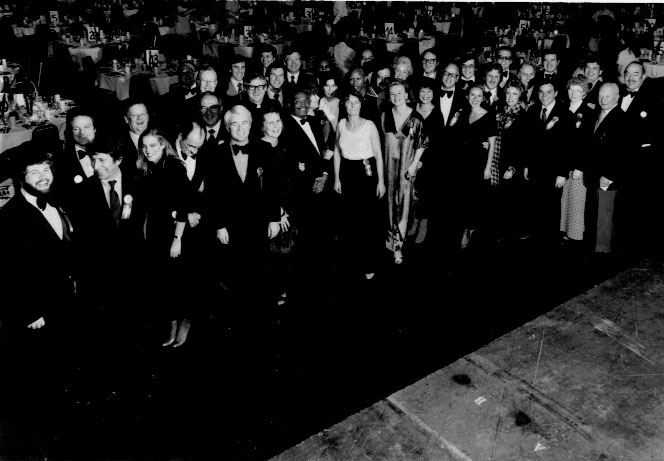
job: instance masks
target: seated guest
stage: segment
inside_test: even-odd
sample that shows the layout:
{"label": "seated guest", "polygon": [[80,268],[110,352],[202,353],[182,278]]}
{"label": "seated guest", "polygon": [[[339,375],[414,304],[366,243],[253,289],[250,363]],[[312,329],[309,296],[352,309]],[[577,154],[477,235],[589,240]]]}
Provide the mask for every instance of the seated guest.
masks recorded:
{"label": "seated guest", "polygon": [[[266,97],[267,83],[265,77],[258,73],[249,74],[245,79],[245,92],[233,98],[229,104],[236,105],[240,104],[247,108],[251,112],[253,120],[262,120],[263,113],[271,110],[280,108],[278,102]],[[262,128],[261,124],[257,123],[253,125],[250,137],[253,140],[262,138]]]}
{"label": "seated guest", "polygon": [[285,53],[284,62],[287,70],[286,79],[282,89],[286,100],[290,100],[290,97],[308,81],[314,80],[313,76],[301,71],[302,64],[300,51],[296,48],[292,48]]}
{"label": "seated guest", "polygon": [[244,84],[244,80],[246,69],[246,57],[237,54],[231,62],[230,71],[231,74],[226,85],[223,88],[224,94],[227,99],[238,95],[245,91]]}
{"label": "seated guest", "polygon": [[276,62],[271,64],[267,71],[268,84],[267,97],[279,103],[282,108],[284,105],[284,101],[283,86],[285,81],[286,69],[283,64]]}
{"label": "seated guest", "polygon": [[261,67],[260,72],[264,77],[269,78],[268,70],[269,66],[277,60],[277,49],[273,45],[269,44],[264,44],[261,49],[260,56]]}
{"label": "seated guest", "polygon": [[475,76],[475,72],[477,67],[477,60],[475,56],[469,54],[461,57],[461,76],[459,84],[461,88],[465,93],[469,87],[474,85],[476,80]]}
{"label": "seated guest", "polygon": [[427,78],[438,79],[437,71],[439,62],[438,63],[437,54],[434,48],[430,48],[422,53],[422,62],[423,76]]}
{"label": "seated guest", "polygon": [[538,98],[537,92],[535,91],[536,73],[534,65],[529,62],[524,62],[518,72],[518,78],[523,87],[523,90],[521,94],[521,101],[528,107],[536,102]]}

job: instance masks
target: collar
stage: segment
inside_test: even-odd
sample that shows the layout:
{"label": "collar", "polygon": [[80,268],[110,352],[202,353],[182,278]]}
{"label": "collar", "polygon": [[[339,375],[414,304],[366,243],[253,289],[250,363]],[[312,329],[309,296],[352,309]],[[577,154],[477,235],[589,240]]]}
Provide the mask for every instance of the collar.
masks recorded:
{"label": "collar", "polygon": [[101,182],[106,184],[108,185],[110,181],[116,181],[116,183],[121,185],[122,181],[122,175],[120,170],[114,177],[108,179],[102,180],[100,180]]}
{"label": "collar", "polygon": [[[37,197],[29,193],[23,188],[21,188],[21,192],[23,196],[26,200],[29,203],[41,212],[46,210],[42,210],[38,207],[37,202]],[[48,204],[47,202],[47,206],[48,208]]]}
{"label": "collar", "polygon": [[492,94],[492,96],[496,96],[498,92],[498,86],[496,86],[493,90],[489,90],[488,87],[484,86],[484,91]]}
{"label": "collar", "polygon": [[542,106],[542,109],[546,108],[547,110],[547,114],[551,114],[552,111],[556,104],[556,103],[555,99],[554,102],[548,106]]}
{"label": "collar", "polygon": [[435,71],[428,74],[425,71],[423,74],[424,77],[431,78],[435,79],[436,77],[436,71]]}
{"label": "collar", "polygon": [[140,137],[141,136],[136,134],[131,131],[129,131],[129,134],[132,141],[135,147],[138,149],[138,142]]}
{"label": "collar", "polygon": [[293,119],[304,128],[305,124],[301,124],[302,120],[307,120],[308,122],[308,118],[303,119],[292,114],[290,114]]}
{"label": "collar", "polygon": [[606,110],[603,109],[600,111],[604,113],[604,116],[608,115],[608,113],[612,111],[614,108],[618,106],[618,104],[616,104],[610,108]]}
{"label": "collar", "polygon": [[286,80],[286,81],[290,82],[291,78],[291,76],[294,76],[297,83],[298,80],[299,82],[299,76],[300,72],[294,73],[287,71]]}
{"label": "collar", "polygon": [[242,84],[244,82],[235,79],[232,75],[230,78],[231,83],[232,82],[236,88],[238,84]]}
{"label": "collar", "polygon": [[215,130],[215,136],[218,140],[219,138],[221,127],[221,118],[214,126],[210,127],[205,126],[206,136],[207,138],[207,134],[211,128]]}

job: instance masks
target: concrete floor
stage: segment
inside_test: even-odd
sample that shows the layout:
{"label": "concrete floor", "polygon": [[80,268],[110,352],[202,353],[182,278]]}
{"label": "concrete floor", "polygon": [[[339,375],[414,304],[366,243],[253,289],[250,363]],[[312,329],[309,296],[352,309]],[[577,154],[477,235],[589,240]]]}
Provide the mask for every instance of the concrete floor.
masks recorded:
{"label": "concrete floor", "polygon": [[[636,263],[628,258],[593,258],[576,248],[539,249],[527,241],[503,245],[479,245],[466,251],[458,260],[446,264],[428,247],[411,247],[402,266],[395,266],[386,254],[385,264],[371,282],[341,266],[329,279],[303,283],[284,306],[249,312],[263,323],[229,321],[229,314],[241,307],[221,298],[205,299],[185,348],[165,349],[156,344],[123,360],[110,388],[104,374],[107,364],[91,358],[88,368],[98,373],[80,377],[53,416],[52,435],[47,452],[49,460],[281,460],[560,459],[652,459],[615,456],[633,449],[652,450],[658,426],[647,419],[656,414],[658,376],[627,377],[621,375],[656,374],[658,304],[663,270],[658,262],[640,266],[581,297],[574,298]],[[43,455],[26,435],[16,431],[0,410],[0,460],[25,460],[30,455]],[[113,355],[117,344],[110,343],[104,353]],[[626,412],[630,408],[644,410],[643,416]],[[623,342],[649,360],[636,356]]]}
{"label": "concrete floor", "polygon": [[640,461],[664,459],[664,313],[664,267],[661,262],[644,261],[424,378],[391,395],[275,457],[271,461],[332,460],[626,460]]}

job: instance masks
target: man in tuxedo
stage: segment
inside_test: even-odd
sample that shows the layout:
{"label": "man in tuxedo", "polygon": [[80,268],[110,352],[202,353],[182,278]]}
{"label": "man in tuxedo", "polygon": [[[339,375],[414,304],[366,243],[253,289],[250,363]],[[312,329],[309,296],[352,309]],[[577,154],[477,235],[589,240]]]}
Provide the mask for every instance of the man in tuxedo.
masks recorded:
{"label": "man in tuxedo", "polygon": [[496,63],[489,63],[485,66],[484,73],[484,107],[495,113],[504,102],[504,92],[500,89],[499,84],[502,78],[502,66]]}
{"label": "man in tuxedo", "polygon": [[536,85],[536,71],[534,65],[529,62],[524,62],[518,72],[518,78],[524,89],[521,96],[521,100],[529,107],[534,104],[535,104],[538,99],[538,95],[535,89]]}
{"label": "man in tuxedo", "polygon": [[458,112],[467,104],[467,100],[461,89],[456,86],[460,76],[459,67],[453,63],[449,63],[445,68],[442,74],[440,98],[438,102],[438,105],[443,116],[444,123],[444,127],[449,127],[452,119],[455,115]]}
{"label": "man in tuxedo", "polygon": [[506,46],[500,46],[497,51],[497,61],[501,67],[501,79],[498,86],[502,89],[510,78],[514,78],[515,74],[511,69],[511,67],[513,60],[513,52],[511,48]]}
{"label": "man in tuxedo", "polygon": [[289,102],[290,114],[283,117],[283,132],[279,140],[285,141],[286,163],[286,171],[291,172],[293,208],[293,217],[298,234],[294,249],[295,271],[307,279],[311,274],[312,265],[321,260],[326,263],[319,269],[324,272],[330,269],[332,244],[334,237],[332,217],[333,192],[332,187],[335,181],[329,176],[334,172],[332,163],[333,151],[325,149],[322,128],[319,124],[309,123],[307,115],[311,106],[305,92],[297,91]]}
{"label": "man in tuxedo", "polygon": [[593,114],[593,119],[587,126],[590,132],[588,137],[590,144],[587,149],[589,157],[584,175],[584,181],[588,189],[585,211],[585,226],[584,238],[595,253],[611,253],[616,250],[616,242],[613,237],[614,233],[614,211],[622,180],[624,176],[623,160],[629,151],[624,132],[626,115],[618,105],[620,96],[618,85],[614,83],[606,83],[601,85],[598,92],[601,111]]}
{"label": "man in tuxedo", "polygon": [[271,64],[267,70],[268,88],[266,93],[267,97],[279,103],[280,107],[284,107],[286,102],[284,98],[283,86],[285,81],[286,69],[283,64],[276,62]]}
{"label": "man in tuxedo", "polygon": [[292,48],[285,53],[284,62],[287,70],[285,83],[283,85],[284,97],[288,100],[290,100],[294,93],[298,90],[304,87],[307,82],[315,81],[315,79],[312,75],[304,73],[301,69],[302,65],[301,57],[301,53],[297,48]]}
{"label": "man in tuxedo", "polygon": [[661,254],[664,250],[660,243],[662,230],[661,221],[653,211],[659,207],[661,192],[661,172],[664,165],[661,153],[664,146],[661,139],[661,129],[664,124],[664,86],[662,80],[646,78],[644,65],[639,61],[628,64],[624,71],[625,84],[619,104],[626,115],[625,127],[621,131],[629,141],[630,158],[624,164],[626,176],[619,200],[627,205],[621,207],[616,217],[616,226],[621,227],[624,238],[623,245],[640,255],[656,253]]}
{"label": "man in tuxedo", "polygon": [[474,85],[476,80],[475,73],[477,66],[477,58],[473,55],[467,55],[461,58],[461,76],[459,81],[461,90],[465,92],[472,86]]}
{"label": "man in tuxedo", "polygon": [[225,140],[228,132],[222,128],[222,121],[221,116],[223,112],[223,105],[221,99],[215,94],[211,92],[206,92],[201,95],[199,99],[199,108],[198,112],[205,131],[205,149],[211,151],[211,155],[216,155],[218,148]]}
{"label": "man in tuxedo", "polygon": [[60,199],[64,209],[69,209],[72,197],[78,185],[86,181],[95,174],[92,166],[90,157],[87,153],[87,146],[95,140],[96,132],[94,117],[91,113],[83,109],[73,109],[67,114],[68,124],[68,130],[64,149],[53,159],[54,167],[58,172],[57,181],[54,185],[54,192]]}
{"label": "man in tuxedo", "polygon": [[124,152],[122,156],[123,160],[121,164],[125,174],[131,178],[138,174],[136,163],[140,154],[139,138],[148,128],[150,121],[150,115],[146,103],[138,99],[129,98],[124,103],[125,111],[124,120],[127,129],[122,131],[119,135],[121,146]]}
{"label": "man in tuxedo", "polygon": [[586,77],[589,89],[584,100],[592,109],[599,105],[599,91],[602,84],[602,74],[603,72],[601,64],[601,60],[598,55],[594,54],[586,58],[584,68],[584,76]]}
{"label": "man in tuxedo", "polygon": [[532,147],[528,150],[524,150],[523,166],[529,192],[528,197],[533,218],[533,228],[531,233],[545,249],[551,249],[559,242],[560,208],[561,192],[570,169],[568,156],[572,148],[569,144],[574,128],[574,117],[565,105],[556,100],[559,93],[554,81],[539,82],[538,91],[539,102],[531,107],[526,114],[526,119],[528,138],[524,144]]}
{"label": "man in tuxedo", "polygon": [[209,221],[214,234],[224,256],[223,280],[231,290],[244,296],[256,294],[264,281],[268,239],[274,238],[278,234],[280,227],[280,206],[276,180],[271,162],[249,138],[252,121],[251,114],[247,108],[237,104],[224,115],[224,124],[230,135],[230,141],[221,146],[218,158],[214,160],[214,166],[206,176],[205,196],[209,213]]}
{"label": "man in tuxedo", "polygon": [[250,110],[253,121],[250,134],[250,140],[259,141],[262,136],[262,126],[263,114],[272,110],[280,110],[281,106],[275,101],[266,97],[267,87],[267,82],[264,76],[259,73],[252,73],[246,77],[245,82],[246,93],[234,97],[230,104],[235,105],[240,104]]}
{"label": "man in tuxedo", "polygon": [[197,73],[195,65],[190,61],[184,61],[179,66],[177,71],[178,77],[178,82],[169,86],[169,94],[173,103],[183,104],[186,100],[190,99],[196,95],[197,84],[196,83],[196,75]]}
{"label": "man in tuxedo", "polygon": [[246,57],[237,54],[231,62],[230,71],[230,76],[223,89],[225,98],[229,100],[233,97],[244,93],[246,90],[244,86],[244,79],[246,71]]}
{"label": "man in tuxedo", "polygon": [[55,404],[64,398],[65,380],[74,367],[72,344],[78,342],[76,329],[70,327],[70,322],[78,311],[76,290],[77,270],[72,244],[74,233],[68,215],[53,200],[51,189],[54,183],[51,154],[39,149],[29,149],[16,159],[14,181],[17,186],[15,194],[0,211],[0,238],[2,242],[3,280],[3,306],[0,319],[4,333],[1,337],[4,363],[3,384],[11,387],[4,390],[3,413],[16,418],[17,429],[27,434],[19,436],[19,440],[30,440],[30,447],[26,447],[25,458],[38,455],[55,421],[51,419]]}
{"label": "man in tuxedo", "polygon": [[548,50],[544,53],[542,61],[543,69],[537,77],[538,84],[544,81],[554,81],[557,88],[565,88],[566,80],[559,71],[559,68],[561,61],[558,53],[552,50]]}

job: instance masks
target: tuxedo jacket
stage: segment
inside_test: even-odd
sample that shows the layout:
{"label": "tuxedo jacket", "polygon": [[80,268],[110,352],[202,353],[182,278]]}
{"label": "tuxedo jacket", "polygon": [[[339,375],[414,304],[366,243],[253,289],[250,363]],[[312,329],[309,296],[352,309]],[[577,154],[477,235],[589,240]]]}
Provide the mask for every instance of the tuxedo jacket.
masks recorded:
{"label": "tuxedo jacket", "polygon": [[624,132],[627,116],[621,109],[617,104],[604,118],[596,128],[596,124],[601,112],[594,112],[585,129],[588,134],[589,146],[586,150],[587,154],[586,166],[584,173],[584,182],[589,189],[595,189],[599,187],[599,178],[603,176],[612,181],[609,190],[618,190],[624,177],[624,160],[628,154],[628,141]]}
{"label": "tuxedo jacket", "polygon": [[293,96],[296,91],[302,88],[311,83],[316,84],[316,77],[301,70],[298,78],[297,83],[293,84],[288,80],[289,76],[287,71],[285,77],[285,81],[282,87],[282,91],[284,92],[284,101],[288,104],[289,99]]}
{"label": "tuxedo jacket", "polygon": [[136,166],[136,162],[140,155],[139,148],[134,143],[128,129],[124,129],[118,134],[117,138],[121,146],[123,157],[120,167],[124,175],[128,176],[132,181],[138,174]]}
{"label": "tuxedo jacket", "polygon": [[[466,97],[466,92],[464,91],[457,85],[454,91],[454,94],[452,100],[451,109],[447,120],[445,120],[443,116],[444,128],[450,127],[450,123],[453,118],[455,113],[460,111],[468,105],[468,101]],[[440,102],[440,97],[439,100],[434,102],[437,110],[442,114]]]}
{"label": "tuxedo jacket", "polygon": [[73,142],[69,142],[65,144],[64,149],[56,154],[53,162],[54,176],[53,191],[62,205],[66,210],[70,210],[73,203],[73,198],[82,183],[86,182],[91,178],[87,178],[80,162]]}
{"label": "tuxedo jacket", "polygon": [[530,182],[554,189],[556,176],[567,177],[570,169],[570,145],[574,128],[574,119],[566,104],[557,101],[551,113],[547,114],[546,123],[541,120],[542,104],[538,103],[530,107],[526,114],[526,146],[523,150],[523,159],[521,163],[528,171]]}
{"label": "tuxedo jacket", "polygon": [[[279,142],[284,144],[286,155],[287,171],[291,174],[293,191],[296,197],[303,198],[313,194],[312,190],[315,180],[325,172],[329,173],[325,188],[333,187],[333,167],[332,160],[326,161],[323,156],[326,148],[321,125],[316,123],[310,123],[316,142],[315,147],[303,129],[299,121],[295,120],[291,114],[282,116],[284,128]],[[304,172],[299,169],[299,163],[304,163]]]}
{"label": "tuxedo jacket", "polygon": [[593,105],[597,108],[599,108],[599,91],[604,82],[600,80],[595,82],[592,88],[586,95],[584,99],[584,103]]}
{"label": "tuxedo jacket", "polygon": [[[249,245],[253,242],[267,240],[268,223],[280,221],[280,209],[278,181],[276,177],[276,170],[273,160],[264,155],[264,150],[251,142],[244,146],[233,146],[228,142],[222,145],[219,151],[219,157],[214,160],[214,167],[206,178],[205,195],[211,215],[212,227],[216,230],[227,228],[231,245]],[[243,153],[248,152],[246,177],[243,182],[234,163],[234,153],[240,148]]]}
{"label": "tuxedo jacket", "polygon": [[[649,148],[654,149],[660,149],[663,144],[661,138],[661,132],[664,122],[664,82],[659,79],[654,79],[646,78],[642,85],[638,91],[626,112],[627,117],[626,122],[628,126],[622,131],[629,134],[630,144],[635,149]],[[623,94],[619,102],[620,106],[624,97],[624,86],[623,89]]]}
{"label": "tuxedo jacket", "polygon": [[2,307],[0,315],[12,327],[16,327],[20,331],[43,316],[48,326],[50,319],[58,317],[58,313],[71,309],[75,291],[76,267],[72,245],[75,238],[74,229],[67,215],[62,208],[57,207],[63,225],[64,237],[60,238],[40,211],[26,200],[19,189],[0,211],[0,239],[2,246],[0,253],[4,268],[1,293]]}

